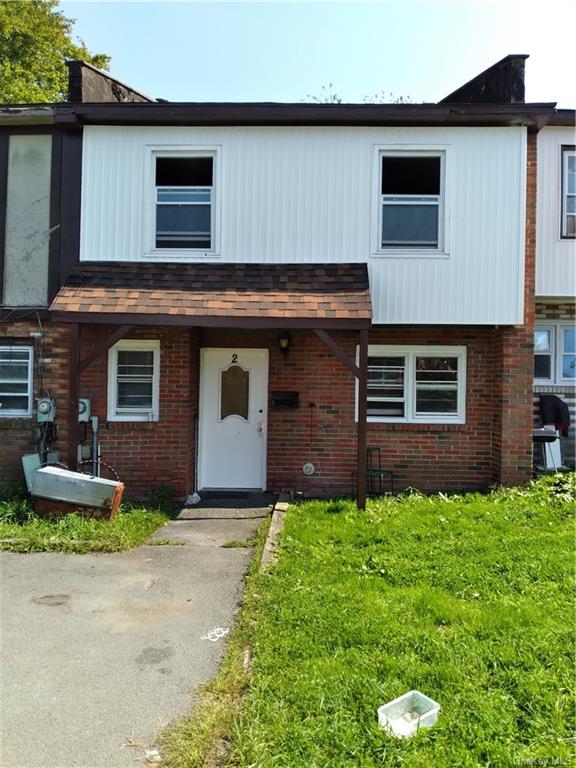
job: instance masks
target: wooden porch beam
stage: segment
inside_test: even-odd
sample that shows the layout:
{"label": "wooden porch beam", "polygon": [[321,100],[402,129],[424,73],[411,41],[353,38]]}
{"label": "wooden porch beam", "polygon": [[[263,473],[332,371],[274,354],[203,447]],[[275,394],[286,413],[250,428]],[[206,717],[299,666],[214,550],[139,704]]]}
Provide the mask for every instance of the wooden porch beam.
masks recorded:
{"label": "wooden porch beam", "polygon": [[73,471],[77,470],[77,447],[79,442],[80,428],[78,416],[78,405],[80,388],[79,383],[80,378],[79,369],[80,327],[78,323],[70,324],[69,339],[70,356],[69,359],[69,381],[68,404],[68,419],[67,464],[69,469]]}
{"label": "wooden porch beam", "polygon": [[[331,336],[324,329],[314,329],[314,333],[330,348],[335,355],[354,375],[359,380],[361,376],[360,368],[355,363],[353,359],[349,357]],[[362,330],[361,334],[365,332]]]}
{"label": "wooden porch beam", "polygon": [[358,393],[357,453],[357,509],[362,510],[366,509],[367,482],[367,389],[368,367],[368,330],[360,330]]}
{"label": "wooden porch beam", "polygon": [[134,325],[121,325],[111,334],[82,359],[78,363],[78,373],[80,374],[96,359],[102,354],[106,352],[116,343],[127,335],[132,329]]}

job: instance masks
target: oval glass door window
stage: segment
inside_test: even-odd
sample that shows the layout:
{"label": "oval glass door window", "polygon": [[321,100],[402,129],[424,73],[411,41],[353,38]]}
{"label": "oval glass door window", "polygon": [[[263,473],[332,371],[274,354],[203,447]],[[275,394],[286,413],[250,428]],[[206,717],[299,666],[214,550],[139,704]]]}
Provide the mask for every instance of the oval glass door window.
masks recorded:
{"label": "oval glass door window", "polygon": [[236,415],[247,421],[249,409],[249,371],[245,370],[239,365],[231,365],[226,369],[221,371],[220,404],[220,420],[223,420],[230,416]]}

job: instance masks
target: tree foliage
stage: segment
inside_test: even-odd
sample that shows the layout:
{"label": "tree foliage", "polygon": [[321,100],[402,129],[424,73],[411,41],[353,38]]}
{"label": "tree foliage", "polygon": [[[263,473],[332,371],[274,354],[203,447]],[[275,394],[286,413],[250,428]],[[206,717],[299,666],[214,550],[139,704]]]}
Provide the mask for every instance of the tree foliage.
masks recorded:
{"label": "tree foliage", "polygon": [[67,74],[66,59],[82,59],[99,68],[107,69],[110,57],[104,54],[91,54],[82,41],[75,43],[72,38],[74,20],[66,17],[57,8],[58,0],[1,0],[0,5],[0,103],[25,103],[56,102],[65,100],[67,91]]}

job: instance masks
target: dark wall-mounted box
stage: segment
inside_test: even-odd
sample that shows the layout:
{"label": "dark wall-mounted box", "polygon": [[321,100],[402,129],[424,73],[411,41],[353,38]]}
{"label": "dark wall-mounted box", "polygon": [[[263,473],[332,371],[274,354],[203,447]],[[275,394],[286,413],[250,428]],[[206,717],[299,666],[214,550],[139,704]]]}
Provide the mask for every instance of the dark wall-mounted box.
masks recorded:
{"label": "dark wall-mounted box", "polygon": [[273,407],[292,408],[299,408],[299,392],[295,391],[271,391],[271,403]]}

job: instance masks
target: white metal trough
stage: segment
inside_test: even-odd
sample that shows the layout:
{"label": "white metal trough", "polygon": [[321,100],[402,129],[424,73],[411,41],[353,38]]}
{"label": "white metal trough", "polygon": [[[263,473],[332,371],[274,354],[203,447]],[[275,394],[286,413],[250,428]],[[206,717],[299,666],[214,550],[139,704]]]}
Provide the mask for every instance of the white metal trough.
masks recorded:
{"label": "white metal trough", "polygon": [[33,472],[31,495],[38,498],[78,507],[83,507],[105,511],[112,517],[116,512],[121,499],[124,487],[122,483],[115,481],[76,472],[53,466],[47,466]]}

